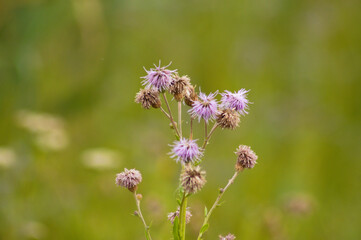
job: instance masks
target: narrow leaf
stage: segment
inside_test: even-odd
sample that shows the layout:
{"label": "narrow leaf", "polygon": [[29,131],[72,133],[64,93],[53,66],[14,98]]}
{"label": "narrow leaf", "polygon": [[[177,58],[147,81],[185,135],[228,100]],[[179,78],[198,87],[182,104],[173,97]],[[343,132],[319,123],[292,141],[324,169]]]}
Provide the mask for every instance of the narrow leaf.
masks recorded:
{"label": "narrow leaf", "polygon": [[208,222],[207,224],[203,225],[200,231],[200,234],[203,234],[206,230],[207,232],[207,230],[209,226]]}
{"label": "narrow leaf", "polygon": [[179,233],[179,221],[178,217],[175,217],[173,225],[173,236],[174,240],[180,240]]}
{"label": "narrow leaf", "polygon": [[205,205],[204,216],[206,217],[208,213],[208,210],[206,206]]}

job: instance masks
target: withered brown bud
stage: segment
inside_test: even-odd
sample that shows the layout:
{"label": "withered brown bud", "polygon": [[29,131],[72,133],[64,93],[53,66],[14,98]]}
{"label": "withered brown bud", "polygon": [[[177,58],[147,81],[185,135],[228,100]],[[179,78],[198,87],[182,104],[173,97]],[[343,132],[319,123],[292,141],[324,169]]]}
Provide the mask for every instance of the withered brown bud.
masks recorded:
{"label": "withered brown bud", "polygon": [[240,117],[238,112],[233,109],[224,109],[218,112],[220,113],[217,114],[217,118],[216,120],[219,126],[224,129],[226,128],[229,129],[235,129],[238,125],[240,121]]}
{"label": "withered brown bud", "polygon": [[153,88],[148,88],[150,89],[145,88],[147,89],[142,89],[137,93],[135,97],[135,101],[136,103],[140,103],[143,108],[146,109],[150,109],[150,107],[157,108],[158,108],[161,106],[161,102],[160,100],[158,91]]}
{"label": "withered brown bud", "polygon": [[236,170],[239,171],[243,170],[245,168],[253,168],[255,165],[258,158],[258,156],[253,152],[249,146],[244,145],[240,145],[235,153],[237,156],[237,162],[235,166]]}
{"label": "withered brown bud", "polygon": [[186,94],[187,92],[188,87],[191,86],[190,83],[190,79],[188,76],[184,76],[180,77],[177,75],[176,75],[171,83],[170,88],[169,86],[169,91],[174,97],[178,102],[182,100]]}
{"label": "withered brown bud", "polygon": [[193,106],[193,102],[198,100],[198,96],[195,91],[193,86],[191,84],[187,89],[186,93],[184,97],[184,101],[187,105],[191,107]]}

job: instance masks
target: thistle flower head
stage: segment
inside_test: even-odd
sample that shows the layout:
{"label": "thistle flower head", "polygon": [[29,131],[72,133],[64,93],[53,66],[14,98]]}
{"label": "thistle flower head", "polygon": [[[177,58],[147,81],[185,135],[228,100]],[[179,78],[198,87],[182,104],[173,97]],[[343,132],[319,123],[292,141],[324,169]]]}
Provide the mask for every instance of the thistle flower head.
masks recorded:
{"label": "thistle flower head", "polygon": [[184,102],[187,103],[185,104],[191,107],[193,106],[194,101],[197,101],[198,100],[198,96],[196,92],[195,91],[194,87],[191,85],[190,84],[186,90],[184,98]]}
{"label": "thistle flower head", "polygon": [[134,169],[129,169],[129,171],[126,167],[123,172],[117,174],[116,176],[115,183],[118,185],[126,188],[132,192],[133,192],[137,189],[137,185],[142,181],[142,177],[140,172],[138,170]]}
{"label": "thistle flower head", "polygon": [[232,234],[229,233],[228,235],[224,237],[220,235],[219,234],[219,239],[222,240],[234,240],[236,237]]}
{"label": "thistle flower head", "polygon": [[176,70],[170,70],[166,69],[172,64],[170,63],[169,65],[161,67],[161,63],[159,61],[159,66],[153,65],[156,67],[149,70],[144,69],[147,73],[147,75],[141,78],[144,78],[142,84],[147,86],[150,87],[154,87],[159,91],[163,91],[168,89],[172,81],[173,80],[172,75],[178,71]]}
{"label": "thistle flower head", "polygon": [[141,104],[141,105],[144,109],[148,109],[151,107],[155,108],[159,108],[161,106],[161,102],[160,100],[158,91],[154,88],[148,88],[144,89],[140,89],[140,91],[136,94],[135,98],[135,102]]}
{"label": "thistle flower head", "polygon": [[217,113],[217,117],[216,119],[217,123],[221,128],[226,129],[224,128],[230,129],[234,129],[239,125],[240,119],[239,113],[233,109],[223,109]]}
{"label": "thistle flower head", "polygon": [[169,87],[169,91],[174,97],[178,102],[182,100],[187,93],[188,89],[191,85],[190,84],[190,79],[188,76],[184,76],[180,77],[177,75],[175,75],[175,76]]}
{"label": "thistle flower head", "polygon": [[173,147],[170,154],[172,154],[171,157],[175,159],[177,162],[180,161],[184,164],[191,162],[193,163],[194,162],[200,159],[203,154],[195,140],[183,138],[182,137],[179,141],[175,141],[173,145],[170,145]]}
{"label": "thistle flower head", "polygon": [[[178,207],[177,211],[173,212],[170,212],[167,217],[168,217],[168,219],[173,225],[174,223],[174,221],[176,217],[179,217],[180,213],[180,208]],[[190,211],[188,207],[186,210],[186,224],[188,224],[189,223],[192,216],[191,212]]]}
{"label": "thistle flower head", "polygon": [[253,152],[249,146],[244,145],[240,145],[235,153],[237,156],[238,157],[236,165],[236,170],[239,171],[243,170],[245,168],[253,168],[255,165],[258,158],[258,156]]}
{"label": "thistle flower head", "polygon": [[234,109],[243,115],[249,113],[245,110],[248,109],[248,104],[249,102],[247,98],[247,92],[248,94],[249,90],[242,89],[237,92],[232,93],[232,92],[226,90],[225,93],[222,93],[221,104],[222,107],[225,108],[229,108]]}
{"label": "thistle flower head", "polygon": [[218,105],[217,101],[214,97],[218,94],[218,90],[214,93],[210,93],[209,95],[203,94],[205,93],[200,92],[199,97],[199,99],[194,101],[192,107],[193,108],[189,110],[189,112],[193,118],[198,118],[199,122],[202,117],[207,123],[209,119],[214,119],[218,111],[217,109]]}
{"label": "thistle flower head", "polygon": [[199,166],[193,167],[189,165],[187,166],[186,166],[181,175],[181,184],[184,190],[187,194],[199,192],[206,182],[205,175],[205,171],[202,171]]}

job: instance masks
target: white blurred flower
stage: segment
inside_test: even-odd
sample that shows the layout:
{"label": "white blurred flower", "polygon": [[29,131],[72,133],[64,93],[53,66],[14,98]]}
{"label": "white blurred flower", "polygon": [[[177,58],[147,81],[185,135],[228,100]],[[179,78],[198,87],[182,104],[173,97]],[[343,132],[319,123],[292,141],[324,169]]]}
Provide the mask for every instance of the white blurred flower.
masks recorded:
{"label": "white blurred flower", "polygon": [[9,168],[13,166],[15,164],[16,160],[16,155],[13,149],[5,147],[0,147],[0,168]]}
{"label": "white blurred flower", "polygon": [[82,157],[82,161],[83,163],[86,167],[100,170],[113,169],[119,166],[120,162],[120,157],[118,153],[110,149],[102,148],[96,148],[94,149],[90,149],[83,152]]}
{"label": "white blurred flower", "polygon": [[20,110],[16,115],[17,124],[35,135],[35,141],[38,146],[46,150],[51,150],[56,151],[64,149],[68,145],[69,141],[67,133],[65,130],[64,122],[61,118],[45,113],[40,113],[24,110]]}
{"label": "white blurred flower", "polygon": [[22,226],[22,232],[25,237],[33,239],[41,239],[45,238],[47,234],[47,230],[46,226],[42,223],[34,221],[29,221]]}

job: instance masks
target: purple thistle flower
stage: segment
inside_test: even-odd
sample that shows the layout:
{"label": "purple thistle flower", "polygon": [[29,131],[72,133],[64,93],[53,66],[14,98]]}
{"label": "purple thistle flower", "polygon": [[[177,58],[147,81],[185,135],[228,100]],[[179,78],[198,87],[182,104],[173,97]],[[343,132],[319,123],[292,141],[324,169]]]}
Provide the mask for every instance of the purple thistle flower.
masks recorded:
{"label": "purple thistle flower", "polygon": [[245,110],[248,109],[248,104],[249,102],[247,98],[247,92],[248,94],[249,90],[242,89],[237,92],[232,93],[232,92],[226,90],[225,93],[222,93],[221,104],[222,107],[225,108],[235,109],[237,111],[241,114],[243,115],[249,113]]}
{"label": "purple thistle flower", "polygon": [[179,140],[181,141],[176,141],[175,140],[174,145],[170,145],[173,147],[171,153],[170,152],[172,158],[174,158],[177,162],[180,161],[184,164],[186,163],[193,162],[200,159],[200,158],[203,154],[196,142],[197,140],[183,138]]}
{"label": "purple thistle flower", "polygon": [[154,64],[155,68],[151,68],[150,70],[143,69],[147,72],[147,75],[143,77],[145,80],[142,81],[142,84],[147,86],[150,87],[154,87],[160,91],[167,90],[173,80],[172,75],[176,73],[178,71],[176,70],[171,70],[165,69],[171,65],[171,62],[169,65],[161,67],[161,62],[159,62],[159,67]]}
{"label": "purple thistle flower", "polygon": [[211,119],[215,119],[215,117],[218,112],[218,105],[217,101],[214,97],[218,94],[218,90],[214,93],[210,93],[207,97],[207,95],[201,92],[199,94],[199,99],[193,102],[192,109],[189,110],[189,112],[193,118],[198,118],[199,122],[200,121],[202,117],[206,122]]}

